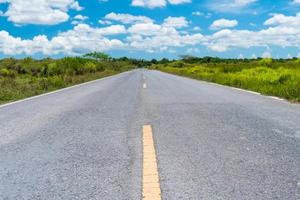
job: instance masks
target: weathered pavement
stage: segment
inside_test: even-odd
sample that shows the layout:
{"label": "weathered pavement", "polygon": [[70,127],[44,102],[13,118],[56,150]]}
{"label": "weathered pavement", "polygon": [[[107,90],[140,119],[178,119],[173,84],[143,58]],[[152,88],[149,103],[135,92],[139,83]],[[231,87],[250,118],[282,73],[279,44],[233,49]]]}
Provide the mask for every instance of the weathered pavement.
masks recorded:
{"label": "weathered pavement", "polygon": [[148,124],[152,125],[154,141],[156,149],[162,199],[172,200],[182,199],[227,200],[265,200],[270,199],[289,200],[300,199],[300,106],[271,98],[229,88],[171,75],[156,71],[136,70],[111,77],[77,87],[3,107],[0,107],[0,199],[68,199],[133,200],[142,198],[142,126]]}

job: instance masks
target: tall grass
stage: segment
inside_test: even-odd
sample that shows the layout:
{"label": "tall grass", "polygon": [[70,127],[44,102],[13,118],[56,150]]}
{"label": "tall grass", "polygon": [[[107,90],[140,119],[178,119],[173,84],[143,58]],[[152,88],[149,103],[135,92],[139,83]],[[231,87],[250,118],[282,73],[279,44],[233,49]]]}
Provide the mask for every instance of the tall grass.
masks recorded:
{"label": "tall grass", "polygon": [[152,65],[151,69],[157,69],[166,72],[183,76],[191,77],[191,78],[213,82],[229,86],[237,87],[259,92],[263,94],[281,97],[293,101],[300,102],[300,61],[296,59],[284,60],[260,59],[258,60],[239,60],[231,61],[225,60],[222,62],[202,63],[196,62],[192,63],[184,61],[175,61],[163,64]]}
{"label": "tall grass", "polygon": [[98,61],[100,60],[77,57],[69,57],[56,60],[52,59],[35,60],[31,58],[19,59],[19,60],[11,58],[0,60],[0,104],[36,95],[73,85],[100,78],[108,76],[132,69],[136,66],[133,61],[128,59],[126,60],[115,59]]}

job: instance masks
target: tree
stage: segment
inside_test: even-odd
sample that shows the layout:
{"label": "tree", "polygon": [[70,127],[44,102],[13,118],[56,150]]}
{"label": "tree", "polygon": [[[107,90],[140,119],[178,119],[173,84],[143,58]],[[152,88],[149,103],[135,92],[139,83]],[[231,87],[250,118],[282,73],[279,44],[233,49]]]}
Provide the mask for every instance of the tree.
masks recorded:
{"label": "tree", "polygon": [[88,53],[82,56],[84,57],[92,59],[96,59],[98,61],[106,61],[111,60],[111,57],[107,54],[100,52],[90,52],[92,53]]}

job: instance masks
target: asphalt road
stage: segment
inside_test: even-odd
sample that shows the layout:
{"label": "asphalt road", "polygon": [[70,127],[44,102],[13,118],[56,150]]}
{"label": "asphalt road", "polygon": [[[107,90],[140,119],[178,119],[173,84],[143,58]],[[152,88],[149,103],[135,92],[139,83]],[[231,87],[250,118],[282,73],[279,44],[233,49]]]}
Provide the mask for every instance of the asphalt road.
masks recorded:
{"label": "asphalt road", "polygon": [[136,70],[55,93],[10,105],[0,107],[0,200],[13,200],[57,199],[68,200],[80,199],[87,200],[133,200],[142,198],[142,125],[152,124],[157,155],[162,199],[167,200],[187,199],[198,200],[300,200],[300,106],[268,97],[154,71]]}

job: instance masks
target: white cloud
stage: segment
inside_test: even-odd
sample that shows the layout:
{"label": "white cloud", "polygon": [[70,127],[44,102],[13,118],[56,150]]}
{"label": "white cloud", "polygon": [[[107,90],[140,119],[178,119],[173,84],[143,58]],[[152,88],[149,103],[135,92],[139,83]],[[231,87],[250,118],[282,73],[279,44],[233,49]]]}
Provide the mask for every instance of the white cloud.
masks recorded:
{"label": "white cloud", "polygon": [[113,23],[111,21],[107,20],[98,20],[98,23],[104,25],[110,25]]}
{"label": "white cloud", "polygon": [[[76,10],[76,11],[80,11],[84,9],[84,8],[80,6],[78,1],[70,0],[72,1],[69,0],[70,4],[70,8]],[[64,1],[62,0],[55,0],[56,2],[59,1]]]}
{"label": "white cloud", "polygon": [[89,18],[86,16],[81,15],[77,15],[73,18],[73,22],[72,20],[71,24],[76,25],[82,23]]}
{"label": "white cloud", "polygon": [[212,0],[208,5],[208,7],[212,10],[220,12],[231,12],[235,13],[236,12],[240,12],[250,6],[254,3],[258,1],[259,0]]}
{"label": "white cloud", "polygon": [[190,0],[168,0],[170,4],[179,5],[177,4],[189,3],[192,1]]}
{"label": "white cloud", "polygon": [[94,29],[96,31],[90,31],[92,32],[96,32],[97,34],[104,35],[112,35],[125,34],[126,32],[126,28],[122,25],[113,25],[106,27],[102,28]]}
{"label": "white cloud", "polygon": [[80,54],[84,52],[93,51],[103,51],[108,50],[112,48],[117,48],[119,49],[124,47],[124,43],[122,41],[115,39],[109,39],[104,36],[109,35],[120,34],[125,32],[125,27],[119,25],[117,26],[112,26],[104,28],[93,28],[88,25],[84,24],[79,24],[72,29],[66,32],[63,32],[54,37],[50,40],[44,35],[40,35],[35,37],[31,40],[23,40],[20,38],[11,36],[8,32],[4,31],[0,31],[0,52],[4,54],[11,55],[24,54],[29,55],[33,55],[39,53],[46,55],[53,55],[61,53],[68,55],[73,55]]}
{"label": "white cloud", "polygon": [[281,27],[271,27],[269,28],[258,31],[240,30],[229,30],[227,29],[219,31],[210,36],[206,36],[207,41],[204,45],[213,50],[218,51],[227,51],[228,49],[239,48],[262,47],[272,46],[289,47],[300,47],[300,28],[295,28],[289,27],[291,28]]}
{"label": "white cloud", "polygon": [[148,52],[163,51],[168,51],[170,47],[180,47],[199,44],[204,38],[202,34],[199,33],[195,34],[181,33],[175,28],[180,28],[186,25],[186,23],[169,23],[174,21],[167,18],[162,25],[152,23],[140,24],[135,24],[131,26],[128,30],[130,34],[127,38],[128,45],[132,48],[136,50],[144,50]]}
{"label": "white cloud", "polygon": [[32,54],[41,53],[46,55],[63,54],[76,54],[91,51],[103,51],[113,49],[122,49],[130,51],[135,50],[150,52],[167,51],[180,47],[194,48],[205,47],[211,50],[220,52],[232,49],[236,49],[256,47],[267,49],[266,52],[272,52],[268,47],[276,46],[281,48],[288,47],[300,48],[300,26],[294,23],[292,19],[297,18],[298,15],[288,17],[284,16],[284,23],[273,15],[267,20],[269,25],[265,28],[257,31],[245,30],[225,29],[219,30],[212,34],[204,35],[192,29],[179,29],[187,25],[186,19],[177,20],[182,23],[174,23],[173,19],[167,18],[160,24],[152,22],[146,23],[137,23],[129,24],[127,29],[124,25],[107,25],[101,28],[97,27],[92,27],[86,24],[79,24],[69,31],[63,32],[49,39],[44,35],[39,35],[31,39],[25,40],[11,35],[6,31],[0,31],[0,53],[12,55],[23,54],[34,55]]}
{"label": "white cloud", "polygon": [[159,35],[163,33],[163,32],[165,33],[169,32],[171,35],[171,32],[176,32],[176,30],[172,28],[169,28],[163,27],[157,24],[149,23],[145,23],[147,24],[136,24],[130,27],[128,30],[129,33],[137,35],[143,35],[148,36]]}
{"label": "white cloud", "polygon": [[271,26],[278,26],[295,27],[299,27],[300,25],[300,12],[295,15],[297,16],[286,16],[282,14],[274,14],[272,18],[269,19],[264,22],[264,25]]}
{"label": "white cloud", "polygon": [[132,6],[145,7],[149,8],[164,7],[166,6],[166,1],[164,0],[133,0],[132,2]]}
{"label": "white cloud", "polygon": [[209,18],[213,15],[210,13],[204,13],[199,11],[196,11],[192,12],[192,15],[197,16],[208,18]]}
{"label": "white cloud", "polygon": [[77,20],[82,20],[83,21],[88,19],[88,17],[86,16],[81,15],[77,15],[73,18]]}
{"label": "white cloud", "polygon": [[78,11],[84,8],[80,7],[78,2],[74,0],[33,0],[29,1],[21,0],[8,0],[4,1],[2,0],[0,3],[9,3],[8,10],[2,15],[8,17],[8,21],[10,21],[16,24],[31,24],[48,25],[52,25],[67,21],[69,19],[68,10],[73,9]]}
{"label": "white cloud", "polygon": [[185,17],[169,17],[165,19],[163,25],[163,26],[170,27],[180,28],[187,27],[189,23],[188,22]]}
{"label": "white cloud", "polygon": [[220,20],[216,20],[211,24],[210,29],[215,30],[221,29],[224,28],[230,28],[234,27],[238,25],[238,21],[236,20],[218,19]]}
{"label": "white cloud", "polygon": [[149,8],[164,7],[169,3],[175,5],[186,3],[190,3],[192,1],[190,0],[132,0],[132,6],[145,7]]}
{"label": "white cloud", "polygon": [[257,1],[258,0],[234,0],[233,2],[233,6],[238,7],[244,7]]}
{"label": "white cloud", "polygon": [[108,14],[104,17],[104,19],[114,21],[118,21],[124,24],[128,24],[145,23],[151,23],[154,21],[150,18],[145,16],[136,16],[129,14],[117,14],[113,12]]}
{"label": "white cloud", "polygon": [[292,4],[296,5],[300,5],[300,0],[293,0]]}

